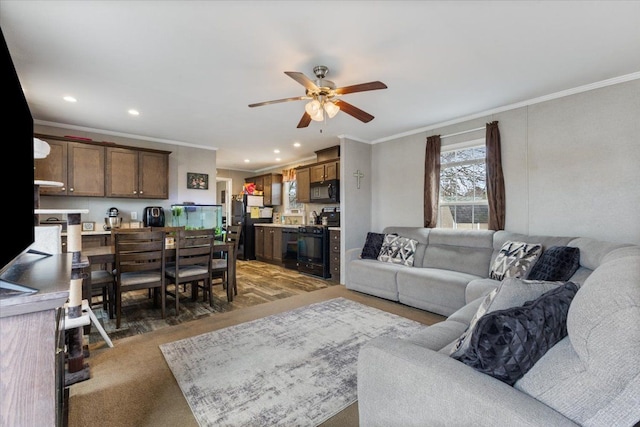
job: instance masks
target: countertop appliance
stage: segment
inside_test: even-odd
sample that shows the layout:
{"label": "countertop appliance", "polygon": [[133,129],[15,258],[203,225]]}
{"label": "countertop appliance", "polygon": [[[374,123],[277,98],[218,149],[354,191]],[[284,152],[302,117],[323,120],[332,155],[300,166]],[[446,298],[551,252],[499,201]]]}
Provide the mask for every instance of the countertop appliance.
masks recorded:
{"label": "countertop appliance", "polygon": [[144,208],[143,219],[143,225],[146,227],[165,227],[165,216],[164,209],[159,206],[150,206]]}
{"label": "countertop appliance", "polygon": [[330,278],[329,253],[329,231],[327,226],[302,226],[298,228],[298,272],[308,274],[324,278]]}
{"label": "countertop appliance", "polygon": [[105,223],[103,227],[106,230],[111,230],[116,228],[120,228],[122,222],[122,218],[117,215],[119,215],[119,211],[116,207],[112,207],[107,211],[108,217],[105,218]]}
{"label": "countertop appliance", "polygon": [[339,203],[339,180],[328,180],[321,182],[310,183],[310,198],[312,203]]}
{"label": "countertop appliance", "polygon": [[340,227],[340,212],[339,208],[335,207],[334,208],[330,208],[324,207],[322,211],[318,217],[319,224],[325,225],[331,227]]}

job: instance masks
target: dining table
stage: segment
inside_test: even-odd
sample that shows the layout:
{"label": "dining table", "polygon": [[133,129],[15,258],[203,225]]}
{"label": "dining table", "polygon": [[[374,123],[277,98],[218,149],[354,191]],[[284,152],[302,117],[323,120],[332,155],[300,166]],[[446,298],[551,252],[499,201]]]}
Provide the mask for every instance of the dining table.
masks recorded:
{"label": "dining table", "polygon": [[[234,298],[234,290],[236,287],[236,261],[235,246],[234,242],[221,241],[215,240],[214,247],[215,252],[221,252],[226,253],[227,259],[227,275],[228,279],[227,290],[227,299],[230,303]],[[115,261],[115,245],[108,245],[82,249],[81,256],[87,258],[89,264],[88,269],[95,265],[114,265]],[[84,281],[83,292],[83,299],[90,299],[91,293],[91,285],[88,279]],[[167,245],[165,251],[165,255],[167,259],[175,258],[175,245]]]}

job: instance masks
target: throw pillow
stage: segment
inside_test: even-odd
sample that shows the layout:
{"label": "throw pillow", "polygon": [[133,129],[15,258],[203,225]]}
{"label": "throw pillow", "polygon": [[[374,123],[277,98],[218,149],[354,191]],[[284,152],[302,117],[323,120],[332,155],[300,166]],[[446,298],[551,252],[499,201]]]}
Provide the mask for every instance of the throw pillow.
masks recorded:
{"label": "throw pillow", "polygon": [[522,306],[525,302],[536,299],[545,293],[562,285],[562,282],[536,281],[525,280],[514,278],[502,280],[501,284],[488,295],[480,306],[471,320],[469,326],[456,342],[450,351],[450,356],[456,358],[461,356],[468,350],[472,337],[476,332],[477,323],[479,319],[488,313],[509,308]]}
{"label": "throw pillow", "polygon": [[378,233],[368,232],[366,239],[361,255],[361,259],[377,259],[381,249],[384,239],[385,233]]}
{"label": "throw pillow", "polygon": [[566,281],[570,279],[580,266],[580,251],[578,247],[558,246],[554,246],[545,250],[530,271],[526,279],[537,280]]}
{"label": "throw pillow", "polygon": [[384,241],[377,259],[380,261],[394,263],[409,266],[413,266],[414,256],[417,245],[417,240],[399,236],[396,234],[385,234]]}
{"label": "throw pillow", "polygon": [[476,333],[472,337],[468,351],[455,358],[479,371],[512,385],[519,379],[552,347],[567,335],[566,321],[570,304],[578,289],[577,285],[571,281],[547,292],[535,300],[527,302],[520,307],[515,307],[486,314],[478,321]]}
{"label": "throw pillow", "polygon": [[537,260],[543,250],[541,244],[533,244],[522,242],[507,241],[503,245],[492,266],[490,274],[490,278],[497,280],[502,280],[506,278],[524,278],[529,270]]}

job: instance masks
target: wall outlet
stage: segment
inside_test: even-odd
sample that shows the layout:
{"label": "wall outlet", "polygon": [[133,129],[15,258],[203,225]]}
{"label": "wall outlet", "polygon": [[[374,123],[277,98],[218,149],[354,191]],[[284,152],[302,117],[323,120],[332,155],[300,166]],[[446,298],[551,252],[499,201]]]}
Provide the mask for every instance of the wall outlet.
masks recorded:
{"label": "wall outlet", "polygon": [[132,211],[131,214],[131,220],[137,220],[137,213],[136,211]]}

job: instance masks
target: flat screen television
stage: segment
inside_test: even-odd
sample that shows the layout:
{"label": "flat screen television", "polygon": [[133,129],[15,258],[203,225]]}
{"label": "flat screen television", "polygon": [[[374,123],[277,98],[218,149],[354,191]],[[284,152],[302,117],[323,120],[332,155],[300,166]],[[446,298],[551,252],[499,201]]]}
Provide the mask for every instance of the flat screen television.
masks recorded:
{"label": "flat screen television", "polygon": [[2,80],[2,101],[3,126],[4,164],[0,169],[0,180],[6,188],[10,189],[7,193],[15,196],[5,200],[0,210],[0,217],[7,230],[12,232],[6,234],[0,247],[0,287],[5,287],[2,283],[2,276],[29,247],[34,241],[34,205],[35,201],[34,192],[34,176],[33,119],[3,33],[0,28],[0,34],[2,38],[1,52]]}

